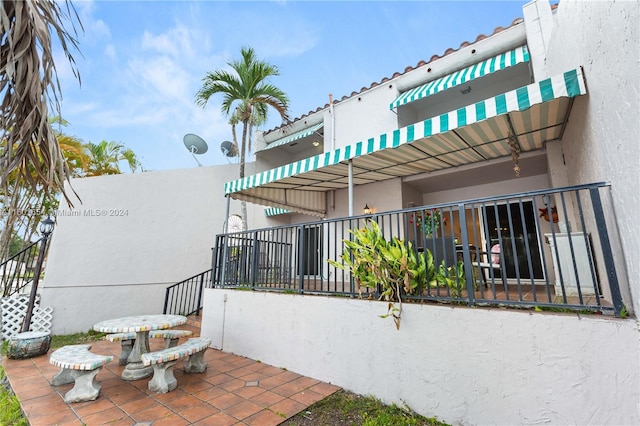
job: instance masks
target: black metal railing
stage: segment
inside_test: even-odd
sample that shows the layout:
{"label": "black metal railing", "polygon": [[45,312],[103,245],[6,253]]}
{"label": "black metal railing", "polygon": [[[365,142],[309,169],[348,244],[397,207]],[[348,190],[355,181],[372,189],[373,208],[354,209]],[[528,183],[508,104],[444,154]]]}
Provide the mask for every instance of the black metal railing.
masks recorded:
{"label": "black metal railing", "polygon": [[588,184],[411,208],[383,213],[217,235],[213,256],[213,286],[338,295],[376,297],[379,292],[371,288],[358,288],[348,271],[329,265],[327,259],[342,262],[343,240],[353,239],[350,230],[365,227],[370,220],[377,222],[385,238],[397,237],[417,253],[431,252],[438,271],[450,278],[445,286],[437,282],[422,283],[420,293],[404,297],[418,301],[461,302],[470,305],[554,308],[621,314],[623,306],[611,242],[618,239],[617,228],[610,226],[613,211],[606,184]]}
{"label": "black metal railing", "polygon": [[3,297],[8,297],[21,292],[33,282],[37,259],[38,247],[37,247],[41,240],[32,243],[8,259],[0,263],[0,279]]}
{"label": "black metal railing", "polygon": [[204,288],[210,287],[212,282],[211,279],[211,269],[208,270],[182,281],[172,285],[166,288],[163,314],[175,314],[188,316],[194,314],[199,315],[202,304],[202,297]]}

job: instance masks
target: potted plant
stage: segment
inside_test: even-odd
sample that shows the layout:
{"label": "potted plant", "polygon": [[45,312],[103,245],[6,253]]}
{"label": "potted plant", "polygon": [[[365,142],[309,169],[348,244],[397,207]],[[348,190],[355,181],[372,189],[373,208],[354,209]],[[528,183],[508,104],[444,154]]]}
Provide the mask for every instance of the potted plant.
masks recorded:
{"label": "potted plant", "polygon": [[442,217],[440,209],[432,209],[426,209],[412,213],[409,222],[415,225],[419,233],[422,233],[429,238],[437,236],[440,227],[441,220],[445,226],[447,222],[447,217]]}

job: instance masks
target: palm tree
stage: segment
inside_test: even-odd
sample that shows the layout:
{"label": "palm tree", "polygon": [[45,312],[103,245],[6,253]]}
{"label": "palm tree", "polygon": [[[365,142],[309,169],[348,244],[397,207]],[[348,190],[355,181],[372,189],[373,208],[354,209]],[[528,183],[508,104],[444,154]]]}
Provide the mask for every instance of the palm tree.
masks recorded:
{"label": "palm tree", "polygon": [[[61,191],[47,190],[46,186],[41,183],[34,186],[25,180],[19,170],[15,170],[8,175],[8,184],[5,190],[0,190],[1,197],[0,204],[5,214],[0,216],[0,259],[6,259],[10,252],[11,243],[17,238],[30,242],[43,215],[58,208],[58,196]],[[63,158],[72,177],[79,177],[84,175],[84,170],[89,164],[90,159],[87,148],[79,138],[65,134],[59,129],[54,130]],[[55,117],[48,120],[52,124],[57,123],[60,127],[67,126],[67,122],[59,117]],[[3,140],[0,145],[4,146],[7,142]],[[32,177],[36,181],[35,172]]]}
{"label": "palm tree", "polygon": [[[64,182],[69,176],[69,170],[66,165],[55,134],[48,120],[49,115],[48,106],[53,104],[58,113],[60,108],[58,97],[60,88],[57,77],[52,46],[52,33],[56,35],[65,55],[69,61],[75,76],[79,78],[73,58],[69,52],[69,47],[78,48],[77,40],[65,29],[64,20],[73,23],[72,18],[79,20],[70,1],[66,0],[66,11],[62,10],[57,0],[3,0],[0,5],[0,91],[2,98],[0,116],[0,139],[5,142],[0,149],[0,188],[5,195],[10,192],[9,185],[13,182],[22,182],[35,190],[39,187],[47,192],[61,191],[69,201],[64,189]],[[19,179],[14,172],[20,174]]]}
{"label": "palm tree", "polygon": [[54,131],[64,159],[69,169],[70,175],[72,177],[79,177],[83,176],[91,160],[87,146],[77,137],[63,133],[62,131],[62,127],[66,127],[69,123],[59,116],[58,117],[54,117],[49,120],[52,124],[58,124],[58,129]]}
{"label": "palm tree", "polygon": [[89,143],[85,144],[89,152],[90,160],[84,176],[93,176],[121,174],[120,162],[125,161],[133,173],[141,167],[136,155],[132,150],[125,147],[124,145],[113,142],[103,141],[97,144]]}
{"label": "palm tree", "polygon": [[[277,67],[265,61],[259,60],[252,48],[244,47],[240,50],[242,58],[228,63],[233,71],[219,70],[207,73],[203,80],[203,85],[196,95],[196,103],[200,106],[205,107],[211,96],[219,93],[223,95],[222,112],[228,116],[233,127],[234,120],[238,120],[242,125],[242,134],[240,146],[240,178],[245,177],[245,160],[250,136],[255,125],[267,119],[268,107],[274,108],[280,115],[284,123],[289,121],[288,110],[289,99],[284,92],[267,81],[269,77],[280,75]],[[246,202],[241,202],[243,228],[247,230],[247,223]]]}

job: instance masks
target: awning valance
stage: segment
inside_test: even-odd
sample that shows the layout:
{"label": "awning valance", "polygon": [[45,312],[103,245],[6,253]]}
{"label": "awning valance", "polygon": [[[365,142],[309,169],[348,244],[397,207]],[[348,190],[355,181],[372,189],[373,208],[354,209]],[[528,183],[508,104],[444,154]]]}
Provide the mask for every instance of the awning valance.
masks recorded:
{"label": "awning valance", "polygon": [[390,109],[418,100],[481,77],[530,60],[530,56],[526,46],[522,46],[517,48],[480,62],[468,67],[448,75],[407,91],[402,94],[390,104]]}
{"label": "awning valance", "polygon": [[575,69],[553,77],[411,125],[385,133],[379,136],[257,174],[225,183],[225,193],[236,199],[241,199],[259,204],[287,209],[296,212],[321,216],[326,214],[326,191],[348,188],[348,162],[352,161],[354,186],[459,166],[511,155],[509,140],[515,137],[521,152],[541,149],[546,141],[559,138],[567,120],[573,98],[586,93],[582,69]]}
{"label": "awning valance", "polygon": [[323,127],[324,123],[320,123],[295,133],[274,141],[268,144],[262,151],[274,148],[280,146],[286,145],[294,141],[311,135],[321,128]]}
{"label": "awning valance", "polygon": [[292,212],[291,211],[287,209],[277,208],[269,207],[271,208],[265,208],[265,216],[269,217],[281,215],[289,214]]}

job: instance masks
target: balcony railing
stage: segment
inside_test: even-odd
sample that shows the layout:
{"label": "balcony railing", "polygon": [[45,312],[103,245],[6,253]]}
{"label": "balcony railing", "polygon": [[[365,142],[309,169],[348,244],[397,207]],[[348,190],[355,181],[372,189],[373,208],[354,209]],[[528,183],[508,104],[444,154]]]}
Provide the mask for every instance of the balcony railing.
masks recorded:
{"label": "balcony railing", "polygon": [[385,238],[397,237],[417,253],[431,252],[437,267],[452,268],[463,267],[463,275],[453,275],[453,285],[422,284],[420,294],[408,295],[404,299],[457,303],[472,305],[588,311],[620,315],[624,308],[612,248],[612,241],[617,243],[617,229],[608,218],[614,217],[609,196],[610,187],[604,183],[526,192],[501,196],[409,208],[402,210],[218,235],[213,260],[212,285],[217,288],[226,287],[314,294],[375,298],[379,295],[375,288],[358,288],[349,272],[329,264],[328,259],[342,263],[343,241],[354,238],[350,230],[365,227],[369,221],[377,221]]}

